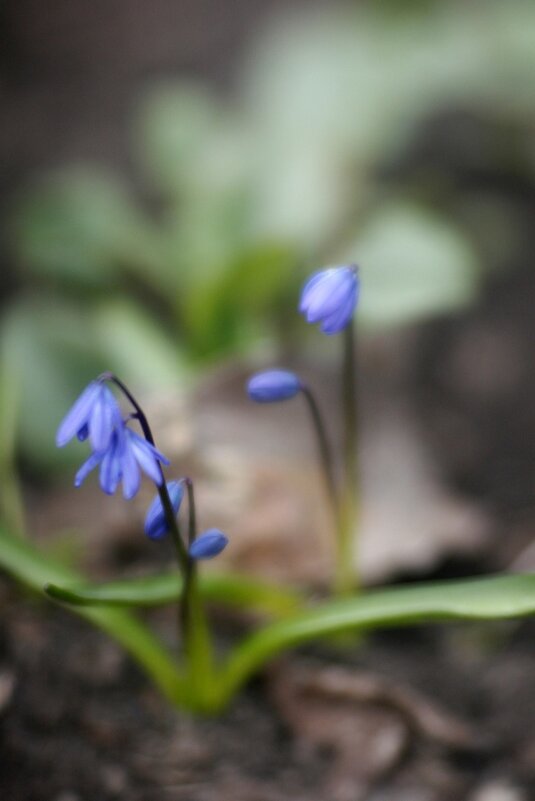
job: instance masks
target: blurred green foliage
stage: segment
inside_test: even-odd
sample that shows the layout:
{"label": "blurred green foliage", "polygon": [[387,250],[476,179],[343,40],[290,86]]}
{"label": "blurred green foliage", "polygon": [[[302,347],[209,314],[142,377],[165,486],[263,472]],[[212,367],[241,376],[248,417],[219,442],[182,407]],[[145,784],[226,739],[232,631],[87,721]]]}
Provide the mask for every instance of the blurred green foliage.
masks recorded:
{"label": "blurred green foliage", "polygon": [[[447,163],[418,170],[418,143],[430,135],[425,124],[460,110],[484,121],[490,131],[514,127],[515,139],[478,151],[478,145],[461,137],[454,147],[477,153],[490,170],[532,171],[533,79],[535,72],[535,4],[527,0],[481,0],[477,2],[374,2],[291,15],[288,11],[261,36],[242,65],[233,99],[221,99],[202,84],[177,82],[152,87],[139,101],[132,142],[145,193],[141,199],[114,174],[95,165],[73,166],[39,179],[21,196],[11,217],[12,250],[23,274],[21,293],[2,320],[2,374],[13,389],[2,401],[19,411],[19,445],[31,463],[42,468],[58,463],[52,439],[57,422],[83,384],[102,369],[113,369],[135,385],[185,380],[198,365],[223,354],[242,354],[260,342],[281,337],[281,309],[294,306],[300,280],[313,268],[350,259],[363,267],[361,326],[366,329],[403,324],[461,307],[473,301],[485,271],[506,262],[514,245],[514,226],[491,190],[469,191],[449,177]],[[1,465],[13,450],[12,438],[6,438]]]}

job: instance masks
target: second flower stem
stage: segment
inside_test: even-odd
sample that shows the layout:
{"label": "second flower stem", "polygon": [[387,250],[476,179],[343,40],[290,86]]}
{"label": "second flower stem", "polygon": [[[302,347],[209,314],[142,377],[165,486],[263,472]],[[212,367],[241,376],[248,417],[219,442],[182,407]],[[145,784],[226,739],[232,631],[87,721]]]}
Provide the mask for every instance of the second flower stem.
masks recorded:
{"label": "second flower stem", "polygon": [[335,581],[335,590],[338,595],[344,596],[356,591],[358,584],[354,568],[355,537],[358,509],[357,499],[358,477],[357,450],[357,402],[356,379],[356,357],[354,324],[352,319],[343,332],[342,400],[344,428],[343,459],[344,472],[340,504],[340,521],[338,537],[337,559]]}
{"label": "second flower stem", "polygon": [[327,493],[332,510],[336,529],[338,532],[340,525],[340,513],[338,493],[336,483],[333,460],[330,446],[324,422],[314,395],[307,385],[303,383],[302,388],[302,393],[309,409],[314,431],[318,444],[318,450],[321,469],[324,479]]}

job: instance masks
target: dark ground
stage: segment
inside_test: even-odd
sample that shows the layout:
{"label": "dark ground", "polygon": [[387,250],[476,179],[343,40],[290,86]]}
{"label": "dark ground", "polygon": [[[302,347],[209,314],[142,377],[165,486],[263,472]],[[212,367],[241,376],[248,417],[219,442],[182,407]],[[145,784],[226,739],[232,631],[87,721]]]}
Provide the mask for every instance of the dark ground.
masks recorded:
{"label": "dark ground", "polygon": [[[343,675],[356,682],[355,699],[341,699],[321,689],[311,696],[301,685],[312,677],[319,682],[339,659],[298,655],[249,687],[220,720],[193,720],[167,707],[132,666],[103,636],[56,609],[4,597],[1,633],[2,747],[2,798],[11,801],[155,801],[159,799],[271,801],[287,799],[355,799],[428,801],[522,799],[535,798],[535,704],[532,687],[535,665],[534,624],[411,631],[376,635],[343,659]],[[369,698],[360,684],[379,681],[378,690]],[[402,701],[390,699],[391,692],[400,694]]]}

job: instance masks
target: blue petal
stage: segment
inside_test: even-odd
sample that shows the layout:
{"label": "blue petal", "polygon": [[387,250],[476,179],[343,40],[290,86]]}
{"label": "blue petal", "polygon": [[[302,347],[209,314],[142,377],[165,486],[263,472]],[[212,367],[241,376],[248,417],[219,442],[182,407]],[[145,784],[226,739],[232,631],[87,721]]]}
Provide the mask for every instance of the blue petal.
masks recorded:
{"label": "blue petal", "polygon": [[333,334],[342,330],[349,322],[354,312],[358,300],[359,288],[358,275],[354,266],[340,266],[327,268],[314,274],[305,285],[301,298],[300,309],[309,323],[320,323],[321,330],[327,334]]}
{"label": "blue petal", "polygon": [[326,271],[323,281],[318,282],[310,294],[306,309],[307,322],[315,323],[336,312],[338,308],[345,303],[347,296],[351,293],[354,283],[353,273],[347,268],[335,268]]}
{"label": "blue petal", "polygon": [[[121,462],[123,486],[123,495],[126,500],[129,500],[135,496],[139,490],[141,481],[141,476],[138,464],[129,438],[125,435],[122,449]],[[125,434],[132,433],[125,429]]]}
{"label": "blue petal", "polygon": [[292,398],[301,390],[302,386],[300,380],[297,375],[289,371],[281,370],[270,370],[263,371],[252,376],[247,383],[247,391],[250,398],[254,401],[260,403],[276,402]]}
{"label": "blue petal", "polygon": [[132,450],[136,460],[141,468],[155,483],[159,485],[163,483],[163,476],[160,463],[169,464],[169,461],[154,446],[131,430],[127,429],[127,433]]}
{"label": "blue petal", "polygon": [[100,474],[100,485],[102,490],[107,494],[112,495],[114,494],[121,479],[123,471],[122,458],[122,449],[120,445],[117,429],[114,433],[110,447],[103,453]]}
{"label": "blue petal", "polygon": [[310,276],[303,288],[301,295],[299,307],[299,312],[304,313],[308,304],[308,300],[313,289],[324,277],[325,269],[320,269]]}
{"label": "blue petal", "polygon": [[[154,499],[149,508],[146,515],[144,527],[145,532],[148,537],[154,540],[159,540],[168,533],[169,529],[159,494],[157,494]],[[172,481],[167,483],[167,487],[175,517],[178,512],[184,495],[183,481]]]}
{"label": "blue petal", "polygon": [[83,482],[87,476],[93,469],[97,467],[102,460],[102,455],[98,454],[92,453],[89,457],[81,466],[77,472],[75,476],[74,484],[76,488],[80,487]]}
{"label": "blue petal", "polygon": [[329,316],[323,319],[320,329],[324,334],[331,335],[337,333],[345,328],[351,320],[357,301],[357,289],[355,285],[352,292],[347,299],[344,305],[337,309]]}
{"label": "blue petal", "polygon": [[114,428],[122,422],[118,404],[112,392],[106,387],[102,385],[101,390],[94,402],[90,417],[89,426],[91,445],[95,451],[103,451],[107,449],[110,444],[111,439]]}
{"label": "blue petal", "polygon": [[197,560],[206,559],[210,559],[221,553],[228,543],[228,539],[225,534],[218,529],[213,528],[208,530],[200,535],[191,545],[188,550],[189,556],[193,559]]}
{"label": "blue petal", "polygon": [[87,424],[94,402],[100,391],[101,385],[99,382],[93,381],[85,389],[75,402],[60,424],[57,431],[56,438],[56,444],[59,448],[65,446]]}

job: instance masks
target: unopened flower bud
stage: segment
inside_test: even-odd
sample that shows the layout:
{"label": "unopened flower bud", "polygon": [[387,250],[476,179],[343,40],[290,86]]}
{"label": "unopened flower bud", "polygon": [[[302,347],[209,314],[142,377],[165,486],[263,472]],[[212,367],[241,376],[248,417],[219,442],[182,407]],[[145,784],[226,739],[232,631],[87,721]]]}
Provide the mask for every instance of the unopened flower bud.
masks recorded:
{"label": "unopened flower bud", "polygon": [[289,371],[277,369],[257,373],[250,378],[247,384],[247,391],[250,398],[257,403],[268,403],[282,401],[294,397],[302,388],[301,382],[297,375]]}

